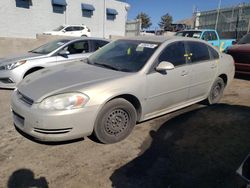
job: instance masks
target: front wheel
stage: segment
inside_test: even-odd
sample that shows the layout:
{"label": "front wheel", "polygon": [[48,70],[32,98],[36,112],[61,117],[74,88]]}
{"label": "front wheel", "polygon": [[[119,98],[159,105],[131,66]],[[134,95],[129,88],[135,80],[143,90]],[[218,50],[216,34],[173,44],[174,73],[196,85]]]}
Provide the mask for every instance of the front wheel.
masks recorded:
{"label": "front wheel", "polygon": [[215,81],[210,91],[209,95],[207,99],[208,104],[210,104],[211,105],[219,102],[223,95],[224,87],[225,89],[225,84],[222,78],[218,77]]}
{"label": "front wheel", "polygon": [[94,131],[94,136],[101,142],[107,144],[115,143],[120,141],[126,138],[131,132],[136,123],[137,115],[136,116],[136,111],[134,107],[131,103],[126,100],[121,98],[117,98],[117,99],[112,100],[106,104],[104,106],[99,113],[95,124]]}

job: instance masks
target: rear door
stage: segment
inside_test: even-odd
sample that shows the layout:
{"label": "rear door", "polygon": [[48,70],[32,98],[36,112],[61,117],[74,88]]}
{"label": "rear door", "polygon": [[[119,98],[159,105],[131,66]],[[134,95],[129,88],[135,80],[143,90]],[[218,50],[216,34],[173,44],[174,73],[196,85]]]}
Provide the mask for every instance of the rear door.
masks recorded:
{"label": "rear door", "polygon": [[[157,59],[154,67],[151,72],[147,75],[147,98],[146,102],[145,109],[146,118],[155,115],[153,114],[158,114],[167,110],[175,107],[185,102],[188,98],[188,92],[190,81],[189,67],[186,62],[186,51],[185,47],[184,42],[173,42],[166,47],[162,52]],[[167,61],[172,63],[176,67],[172,70],[170,70],[165,73],[161,73],[154,70],[157,65],[163,61]]]}
{"label": "rear door", "polygon": [[[189,58],[188,62],[190,73],[190,77],[191,81],[190,82],[189,99],[192,99],[201,98],[207,95],[214,80],[217,72],[218,59],[219,57],[218,53],[212,48],[204,43],[200,42],[188,41],[186,43],[187,45]],[[213,58],[211,53],[213,52],[215,57]]]}

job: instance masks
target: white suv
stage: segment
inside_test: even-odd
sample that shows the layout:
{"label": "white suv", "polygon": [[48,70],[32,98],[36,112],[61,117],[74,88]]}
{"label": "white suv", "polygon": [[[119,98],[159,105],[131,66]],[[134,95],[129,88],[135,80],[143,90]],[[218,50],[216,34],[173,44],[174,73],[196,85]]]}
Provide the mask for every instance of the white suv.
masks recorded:
{"label": "white suv", "polygon": [[90,37],[91,35],[90,30],[87,26],[83,25],[64,25],[60,26],[52,31],[48,31],[43,33],[43,34],[50,35],[66,36],[77,37],[83,37],[81,36]]}

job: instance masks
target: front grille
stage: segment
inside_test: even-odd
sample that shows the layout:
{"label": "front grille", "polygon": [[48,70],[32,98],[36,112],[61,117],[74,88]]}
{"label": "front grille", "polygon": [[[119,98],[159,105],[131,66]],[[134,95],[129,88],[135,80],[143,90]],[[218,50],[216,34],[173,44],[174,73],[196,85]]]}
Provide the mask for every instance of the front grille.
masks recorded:
{"label": "front grille", "polygon": [[19,91],[17,91],[18,98],[25,103],[31,106],[34,102],[33,100],[28,97],[24,95]]}
{"label": "front grille", "polygon": [[48,129],[34,128],[34,131],[38,133],[45,134],[64,134],[69,132],[73,129],[71,128],[57,129]]}
{"label": "front grille", "polygon": [[228,52],[229,55],[230,53],[231,57],[232,55],[236,63],[246,64],[250,64],[250,53],[244,53],[232,52]]}

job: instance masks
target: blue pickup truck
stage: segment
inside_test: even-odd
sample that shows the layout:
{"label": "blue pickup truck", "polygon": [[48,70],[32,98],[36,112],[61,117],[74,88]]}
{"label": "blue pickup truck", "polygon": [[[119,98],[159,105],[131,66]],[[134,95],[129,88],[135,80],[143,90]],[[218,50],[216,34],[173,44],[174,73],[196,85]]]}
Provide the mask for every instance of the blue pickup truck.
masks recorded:
{"label": "blue pickup truck", "polygon": [[197,38],[201,39],[206,41],[216,47],[221,50],[219,51],[224,51],[230,46],[234,44],[236,40],[234,39],[223,39],[225,40],[220,39],[220,38],[216,30],[208,29],[202,29],[198,30],[184,30],[176,33],[176,36],[190,37]]}

